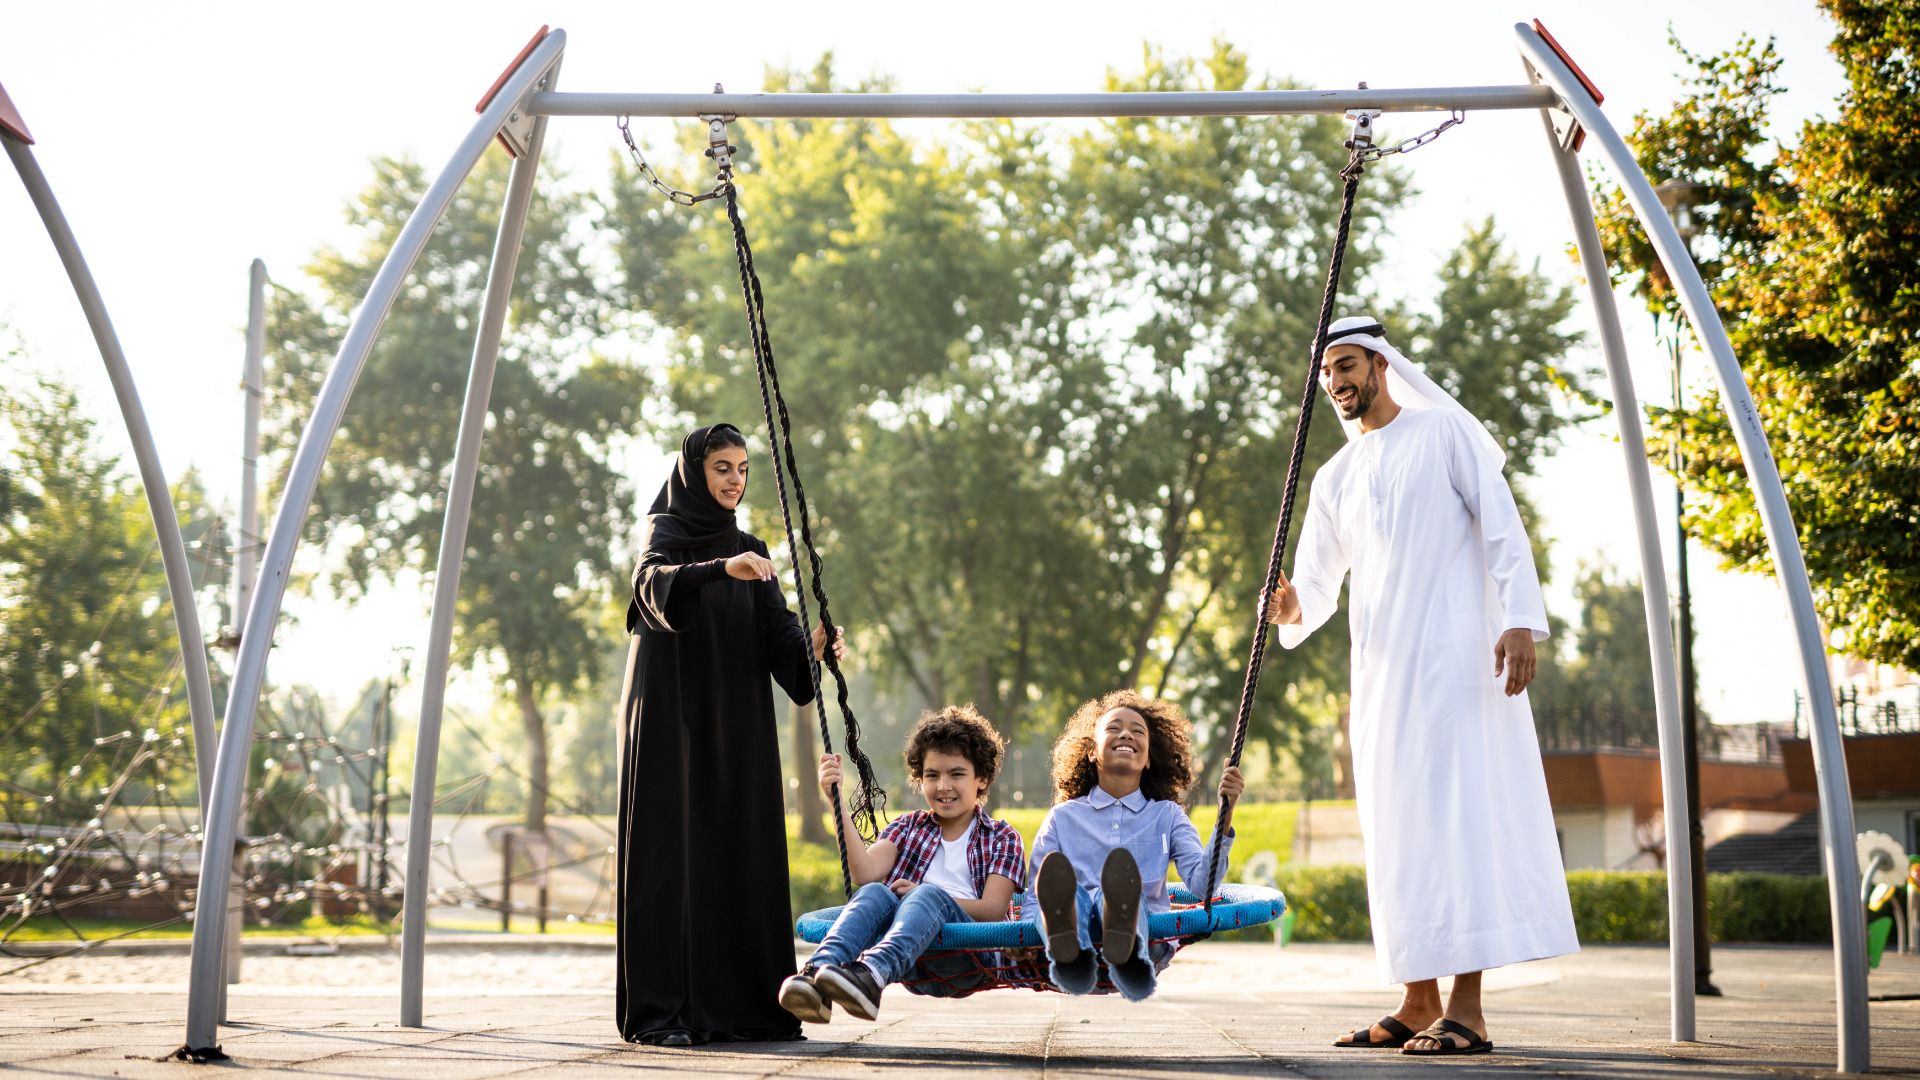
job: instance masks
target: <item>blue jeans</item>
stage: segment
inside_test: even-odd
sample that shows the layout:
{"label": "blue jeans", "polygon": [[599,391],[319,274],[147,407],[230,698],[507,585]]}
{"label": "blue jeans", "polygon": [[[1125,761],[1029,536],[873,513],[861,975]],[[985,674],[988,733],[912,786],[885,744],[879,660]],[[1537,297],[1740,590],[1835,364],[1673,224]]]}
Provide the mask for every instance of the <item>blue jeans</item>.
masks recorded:
{"label": "blue jeans", "polygon": [[[1156,985],[1157,971],[1153,956],[1159,950],[1151,949],[1147,931],[1149,913],[1143,904],[1137,916],[1135,955],[1119,962],[1102,955],[1097,962],[1093,943],[1095,936],[1101,933],[1101,912],[1086,888],[1075,884],[1078,938],[1082,954],[1072,963],[1063,965],[1055,960],[1048,945],[1049,978],[1056,987],[1070,994],[1082,995],[1090,993],[1099,983],[1099,963],[1104,963],[1114,987],[1129,1001],[1140,1001],[1152,995]],[[1039,928],[1043,943],[1048,939],[1040,922],[1040,905],[1030,897],[1022,909],[1022,918]]]}
{"label": "blue jeans", "polygon": [[[882,986],[899,981],[913,971],[918,960],[946,923],[974,921],[942,887],[921,885],[900,899],[886,884],[872,883],[862,886],[843,909],[808,962],[817,965],[846,964],[858,959],[866,964]],[[975,969],[973,963],[963,956],[951,971],[929,961],[927,973],[953,979]],[[927,991],[942,997],[943,984],[937,983]]]}

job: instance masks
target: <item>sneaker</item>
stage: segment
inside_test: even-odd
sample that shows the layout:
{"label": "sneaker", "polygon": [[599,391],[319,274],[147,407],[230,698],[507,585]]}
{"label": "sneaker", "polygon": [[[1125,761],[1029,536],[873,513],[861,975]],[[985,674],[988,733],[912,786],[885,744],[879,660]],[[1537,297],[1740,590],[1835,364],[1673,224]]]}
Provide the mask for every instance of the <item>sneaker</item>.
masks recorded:
{"label": "sneaker", "polygon": [[877,1018],[882,989],[865,964],[856,960],[850,963],[830,965],[818,971],[814,978],[819,989],[831,1002],[839,1004],[850,1014],[861,1019],[871,1021]]}
{"label": "sneaker", "polygon": [[1072,965],[1080,956],[1077,898],[1077,882],[1074,870],[1064,853],[1055,851],[1046,856],[1035,874],[1034,897],[1039,905],[1041,930],[1046,940],[1048,956],[1058,965]]}
{"label": "sneaker", "polygon": [[1109,853],[1102,870],[1102,935],[1101,952],[1109,965],[1124,964],[1133,958],[1138,941],[1137,930],[1142,891],[1142,880],[1136,861],[1125,848],[1116,848]]}
{"label": "sneaker", "polygon": [[778,999],[781,1006],[800,1020],[812,1023],[828,1023],[831,1018],[831,1002],[822,996],[815,981],[820,969],[809,963],[796,974],[785,979],[779,989]]}

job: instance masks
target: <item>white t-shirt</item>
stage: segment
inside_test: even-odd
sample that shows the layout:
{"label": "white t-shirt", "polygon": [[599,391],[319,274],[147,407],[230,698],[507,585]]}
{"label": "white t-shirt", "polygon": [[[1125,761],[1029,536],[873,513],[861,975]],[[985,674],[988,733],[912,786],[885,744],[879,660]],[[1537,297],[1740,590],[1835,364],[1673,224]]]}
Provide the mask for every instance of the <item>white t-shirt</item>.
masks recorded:
{"label": "white t-shirt", "polygon": [[967,830],[959,839],[950,841],[942,838],[940,852],[932,859],[921,885],[939,886],[956,899],[975,900],[980,896],[973,886],[967,859],[967,849],[978,819],[970,822]]}

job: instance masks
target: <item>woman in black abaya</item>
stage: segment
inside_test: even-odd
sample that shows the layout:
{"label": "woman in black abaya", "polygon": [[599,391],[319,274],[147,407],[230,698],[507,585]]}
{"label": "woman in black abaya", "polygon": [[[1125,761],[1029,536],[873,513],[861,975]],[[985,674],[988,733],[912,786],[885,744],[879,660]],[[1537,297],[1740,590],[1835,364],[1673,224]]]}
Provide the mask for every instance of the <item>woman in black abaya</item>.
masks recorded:
{"label": "woman in black abaya", "polygon": [[624,1040],[663,1045],[692,1045],[710,1041],[799,1039],[799,1023],[777,1003],[776,988],[795,971],[788,884],[784,799],[770,676],[799,705],[814,698],[808,645],[816,658],[826,638],[817,626],[810,644],[787,605],[763,541],[737,528],[734,511],[745,492],[748,467],[745,439],[729,424],[692,431],[649,513],[626,619],[632,639],[622,704],[623,752],[619,797],[617,1022]]}

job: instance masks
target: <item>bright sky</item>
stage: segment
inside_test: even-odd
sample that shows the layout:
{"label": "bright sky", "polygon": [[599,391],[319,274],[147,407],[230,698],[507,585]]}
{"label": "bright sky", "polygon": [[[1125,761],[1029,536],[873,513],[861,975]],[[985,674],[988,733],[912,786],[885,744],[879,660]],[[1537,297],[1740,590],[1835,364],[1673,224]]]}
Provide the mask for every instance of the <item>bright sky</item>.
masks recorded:
{"label": "bright sky", "polygon": [[[844,74],[891,73],[904,91],[1097,91],[1108,68],[1136,69],[1143,41],[1195,55],[1220,36],[1250,53],[1256,69],[1321,87],[1517,83],[1523,78],[1511,26],[1539,16],[1607,95],[1606,112],[1624,131],[1637,111],[1664,109],[1680,91],[1668,26],[1695,52],[1728,48],[1740,32],[1777,37],[1789,92],[1776,103],[1776,132],[1790,139],[1806,117],[1830,113],[1844,81],[1826,48],[1831,28],[1810,0],[1579,3],[1539,0],[1529,7],[1397,0],[1361,5],[1254,2],[1190,5],[1111,0],[1098,6],[979,0],[961,6],[743,1],[724,6],[564,1],[533,11],[520,4],[415,5],[337,1],[326,5],[74,3],[9,6],[0,40],[0,79],[39,142],[35,148],[98,279],[135,372],[169,477],[198,465],[217,496],[237,506],[247,265],[258,256],[286,284],[319,246],[346,243],[344,202],[367,183],[374,155],[411,154],[436,169],[471,123],[473,104],[542,20],[569,32],[563,90],[757,91],[766,64],[808,65],[830,49]],[[1424,194],[1394,225],[1394,257],[1381,281],[1415,299],[1470,222],[1492,213],[1509,243],[1557,278],[1577,284],[1565,209],[1534,114],[1482,114],[1406,161]],[[1785,719],[1799,678],[1780,592],[1767,581],[1718,574],[1712,555],[1693,551],[1699,670],[1705,703],[1717,720]],[[106,380],[78,306],[23,190],[0,179],[0,318],[42,363],[81,385],[111,448],[126,445]],[[1531,486],[1555,550],[1550,606],[1572,617],[1568,585],[1582,559],[1639,574],[1620,453],[1608,423],[1574,435]],[[289,597],[273,678],[311,682],[340,697],[387,668],[392,647],[424,645],[427,597],[401,587],[350,614],[316,599]],[[576,185],[599,184],[618,139],[611,120],[563,119],[549,133],[549,155]],[[1658,402],[1667,398],[1666,352],[1627,306],[1639,392]],[[1424,131],[1433,116],[1383,119],[1383,141]],[[1671,487],[1655,482],[1670,537]],[[1593,327],[1583,288],[1575,326]],[[1694,358],[1692,386],[1706,386],[1705,361]],[[651,124],[641,137],[662,145],[667,129]]]}

